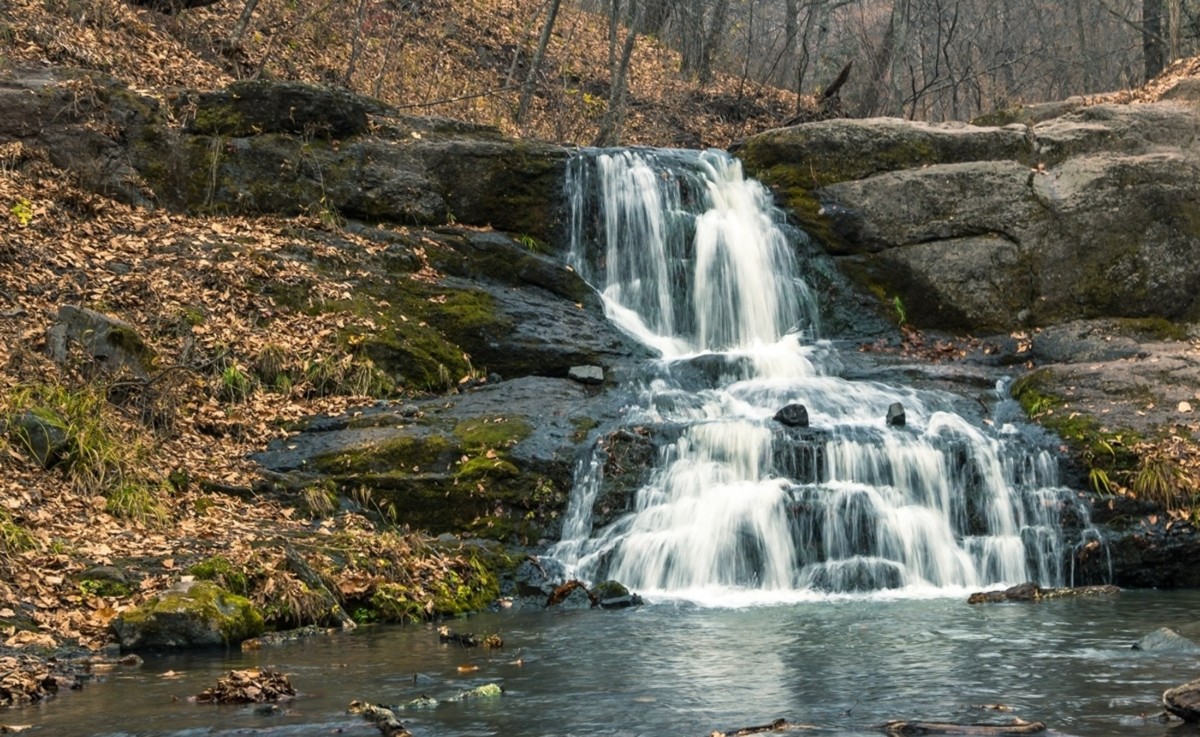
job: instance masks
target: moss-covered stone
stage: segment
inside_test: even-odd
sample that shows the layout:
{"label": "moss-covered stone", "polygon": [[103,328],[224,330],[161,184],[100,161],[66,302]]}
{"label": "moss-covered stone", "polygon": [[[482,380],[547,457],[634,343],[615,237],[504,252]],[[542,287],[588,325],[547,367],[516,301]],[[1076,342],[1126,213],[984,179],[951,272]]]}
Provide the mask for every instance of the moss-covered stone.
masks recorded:
{"label": "moss-covered stone", "polygon": [[210,582],[197,582],[183,590],[169,591],[136,609],[125,612],[113,620],[112,628],[124,650],[171,649],[232,645],[264,632],[264,617],[246,598],[235,595]]}
{"label": "moss-covered stone", "polygon": [[187,572],[200,580],[213,582],[233,593],[240,596],[245,596],[249,591],[249,578],[244,570],[235,565],[224,556],[214,556],[188,567]]}

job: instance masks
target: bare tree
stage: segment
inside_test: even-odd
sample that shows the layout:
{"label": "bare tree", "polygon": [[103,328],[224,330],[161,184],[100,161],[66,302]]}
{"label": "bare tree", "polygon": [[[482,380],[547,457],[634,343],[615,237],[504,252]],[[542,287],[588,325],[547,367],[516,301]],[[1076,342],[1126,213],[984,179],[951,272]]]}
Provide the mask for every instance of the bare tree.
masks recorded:
{"label": "bare tree", "polygon": [[362,49],[362,34],[366,16],[367,0],[358,0],[355,29],[351,41],[351,52],[347,63],[347,67],[342,82],[343,86],[350,87]]}
{"label": "bare tree", "polygon": [[631,57],[639,32],[644,13],[639,13],[628,28],[617,68],[617,73],[610,81],[610,92],[607,108],[593,145],[598,146],[613,146],[618,143],[623,129],[625,115],[627,82]]}
{"label": "bare tree", "polygon": [[235,48],[240,45],[259,0],[247,0],[240,15],[230,38],[229,45]]}
{"label": "bare tree", "polygon": [[515,119],[516,123],[521,124],[525,119],[530,106],[538,75],[546,53],[554,26],[561,4],[561,0],[551,0],[546,19],[542,27],[538,45],[529,67],[523,86]]}

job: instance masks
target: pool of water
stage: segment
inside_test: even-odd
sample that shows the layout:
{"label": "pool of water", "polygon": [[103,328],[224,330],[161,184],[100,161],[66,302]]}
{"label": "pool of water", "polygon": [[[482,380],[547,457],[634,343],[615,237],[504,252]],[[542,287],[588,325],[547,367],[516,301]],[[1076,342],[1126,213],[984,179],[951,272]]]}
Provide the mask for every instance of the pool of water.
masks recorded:
{"label": "pool of water", "polygon": [[[1200,592],[1128,592],[1110,598],[973,606],[955,598],[840,598],[736,609],[704,608],[684,602],[659,602],[635,610],[496,612],[453,622],[455,630],[503,636],[506,648],[493,652],[440,644],[435,625],[376,627],[249,652],[148,656],[142,667],[114,670],[76,691],[41,704],[0,714],[0,724],[32,724],[31,735],[371,735],[379,732],[345,712],[352,699],[395,705],[425,694],[443,701],[479,684],[496,683],[506,689],[503,697],[443,703],[436,709],[399,713],[416,737],[656,735],[709,735],[713,730],[767,723],[777,718],[814,725],[821,734],[878,734],[871,726],[893,719],[977,722],[1017,717],[1045,721],[1056,732],[1074,735],[1166,735],[1169,727],[1143,717],[1158,713],[1162,690],[1200,676],[1200,657],[1130,650],[1133,641],[1159,627],[1193,628]],[[229,669],[272,666],[288,674],[301,694],[278,715],[259,715],[250,707],[200,705],[188,701]],[[1004,715],[979,709],[984,704],[1004,704],[1013,711]]]}

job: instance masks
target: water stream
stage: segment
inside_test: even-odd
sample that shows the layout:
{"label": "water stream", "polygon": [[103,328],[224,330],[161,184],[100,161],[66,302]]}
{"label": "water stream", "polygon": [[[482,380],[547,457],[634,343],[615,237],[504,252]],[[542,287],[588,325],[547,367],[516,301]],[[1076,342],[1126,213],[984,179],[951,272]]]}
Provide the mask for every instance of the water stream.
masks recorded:
{"label": "water stream", "polygon": [[[609,317],[662,356],[645,369],[627,425],[661,438],[657,468],[630,504],[630,513],[605,528],[595,529],[590,517],[604,482],[602,449],[580,478],[557,553],[587,580],[615,579],[648,595],[734,603],[792,600],[817,592],[907,591],[917,596],[1032,580],[1049,587],[1069,583],[1071,545],[1060,524],[1065,511],[1081,519],[1075,496],[1058,484],[1056,463],[1047,450],[1024,441],[1018,429],[986,417],[963,417],[963,397],[841,378],[839,353],[819,336],[819,312],[781,215],[762,186],[744,177],[739,162],[723,152],[624,151],[586,153],[575,160],[570,179],[573,265],[603,295]],[[806,409],[808,427],[787,427],[772,418],[780,409],[797,403]],[[904,410],[905,426],[887,423],[888,408],[898,403]]]}
{"label": "water stream", "polygon": [[[380,732],[344,712],[353,698],[396,705],[425,694],[444,701],[438,708],[399,714],[416,737],[694,737],[780,718],[818,726],[817,735],[879,735],[871,726],[891,719],[1004,720],[1013,716],[1044,721],[1059,733],[1089,737],[1165,737],[1178,731],[1140,716],[1158,714],[1161,691],[1200,676],[1196,656],[1133,651],[1130,644],[1158,626],[1193,626],[1200,593],[1143,591],[1106,599],[1060,600],[1034,605],[967,606],[961,599],[835,596],[784,605],[716,609],[669,601],[625,611],[548,611],[488,613],[453,623],[458,630],[502,633],[507,648],[494,654],[439,644],[434,624],[380,627],[248,653],[149,656],[142,668],[114,670],[101,681],[43,704],[0,713],[0,724],[34,724],[27,734],[66,737],[322,736],[377,737]],[[279,715],[257,715],[251,707],[218,707],[189,703],[186,698],[210,686],[228,669],[270,665],[288,673],[302,695]],[[485,682],[503,685],[503,697],[464,703],[445,700]],[[998,713],[972,708],[1001,703],[1014,711]],[[458,673],[458,665],[478,664],[478,672]]]}

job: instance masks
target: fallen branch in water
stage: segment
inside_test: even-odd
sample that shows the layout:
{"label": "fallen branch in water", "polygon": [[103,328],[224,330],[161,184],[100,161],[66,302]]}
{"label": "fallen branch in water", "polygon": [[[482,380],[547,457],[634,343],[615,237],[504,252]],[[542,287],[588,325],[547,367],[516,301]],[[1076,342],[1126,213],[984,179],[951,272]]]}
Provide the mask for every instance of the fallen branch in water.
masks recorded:
{"label": "fallen branch in water", "polygon": [[932,722],[923,722],[891,721],[879,727],[887,735],[962,735],[1003,737],[1013,735],[1026,735],[1044,732],[1047,728],[1043,722],[1027,722],[1016,718],[1008,725],[967,724]]}
{"label": "fallen branch in water", "polygon": [[745,727],[723,731],[715,730],[707,737],[742,737],[749,735],[805,729],[812,729],[812,725],[806,725],[790,723],[785,719],[778,719],[769,724]]}
{"label": "fallen branch in water", "polygon": [[392,710],[365,702],[355,700],[351,702],[348,709],[349,713],[359,715],[376,726],[384,737],[414,737],[397,718]]}

